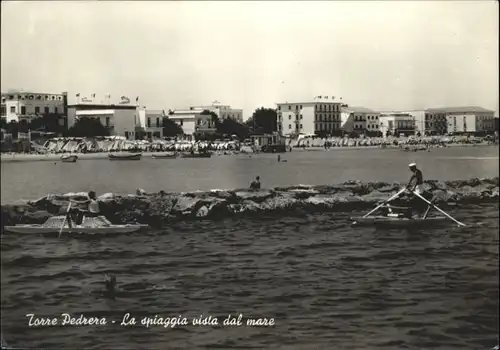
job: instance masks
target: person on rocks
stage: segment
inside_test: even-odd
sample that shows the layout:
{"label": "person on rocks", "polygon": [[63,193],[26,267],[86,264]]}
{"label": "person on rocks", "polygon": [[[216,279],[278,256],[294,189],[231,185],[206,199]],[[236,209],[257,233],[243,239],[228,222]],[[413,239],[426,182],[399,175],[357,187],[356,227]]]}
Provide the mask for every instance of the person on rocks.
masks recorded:
{"label": "person on rocks", "polygon": [[261,187],[260,178],[258,175],[255,180],[251,182],[250,187],[251,190],[260,190]]}

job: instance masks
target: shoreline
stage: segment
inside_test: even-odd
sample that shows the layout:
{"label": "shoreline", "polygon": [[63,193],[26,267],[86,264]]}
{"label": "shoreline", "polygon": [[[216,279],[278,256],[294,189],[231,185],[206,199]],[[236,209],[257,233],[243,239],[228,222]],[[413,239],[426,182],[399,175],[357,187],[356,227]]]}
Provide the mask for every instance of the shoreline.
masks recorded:
{"label": "shoreline", "polygon": [[[100,153],[69,153],[47,154],[18,154],[14,153],[8,154],[1,154],[0,159],[0,163],[25,162],[31,162],[46,161],[61,162],[61,155],[77,155],[79,160],[91,160],[108,159],[108,152],[102,152]],[[396,149],[403,149],[398,146],[390,146],[383,148],[378,145],[374,145],[370,146],[357,146],[333,147],[326,149],[323,147],[318,147],[292,148],[292,152],[323,151],[333,151],[350,150],[357,151],[365,149],[398,150]],[[445,148],[464,147],[498,147],[498,145],[492,144],[447,144]],[[142,154],[143,157],[151,158],[152,155],[166,153],[166,151],[162,152],[136,152]],[[122,153],[126,153],[124,152],[114,152],[111,154]],[[243,154],[255,154],[253,153],[240,153]],[[437,147],[430,147],[431,150]]]}

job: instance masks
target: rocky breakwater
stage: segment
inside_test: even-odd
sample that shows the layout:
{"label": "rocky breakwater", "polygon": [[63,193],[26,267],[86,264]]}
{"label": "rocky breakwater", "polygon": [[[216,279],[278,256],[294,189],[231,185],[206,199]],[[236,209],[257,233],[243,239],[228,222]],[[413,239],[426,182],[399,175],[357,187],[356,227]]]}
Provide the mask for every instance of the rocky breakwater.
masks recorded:
{"label": "rocky breakwater", "polygon": [[[366,183],[353,181],[335,185],[302,185],[255,191],[246,189],[201,191],[180,193],[146,193],[139,189],[135,195],[105,194],[99,197],[102,212],[112,223],[141,223],[159,227],[172,220],[206,219],[217,219],[233,216],[270,214],[285,215],[302,215],[308,212],[349,212],[369,209],[396,193],[404,185],[397,183],[392,184],[380,182]],[[499,195],[499,179],[495,178],[461,180],[444,182],[425,181],[425,196],[444,209],[452,205],[465,205],[469,203],[480,203],[498,201]],[[49,216],[65,214],[70,199],[81,200],[85,198],[85,193],[52,194],[31,203],[12,205],[2,205],[2,226],[24,223],[43,223]],[[396,205],[406,205],[410,199],[407,194],[392,202]]]}

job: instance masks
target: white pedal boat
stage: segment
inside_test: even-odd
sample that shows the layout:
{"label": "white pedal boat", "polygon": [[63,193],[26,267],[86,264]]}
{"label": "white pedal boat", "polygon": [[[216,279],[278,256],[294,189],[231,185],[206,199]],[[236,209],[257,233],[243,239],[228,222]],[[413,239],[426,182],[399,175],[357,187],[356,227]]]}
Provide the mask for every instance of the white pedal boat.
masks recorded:
{"label": "white pedal boat", "polygon": [[117,234],[134,232],[149,226],[146,225],[137,224],[115,225],[111,224],[105,217],[101,216],[93,218],[84,218],[81,225],[72,224],[71,229],[65,220],[65,216],[56,216],[50,218],[43,224],[35,224],[23,225],[7,226],[3,227],[6,232],[22,234],[38,234],[59,233],[64,222],[62,233],[99,234]]}

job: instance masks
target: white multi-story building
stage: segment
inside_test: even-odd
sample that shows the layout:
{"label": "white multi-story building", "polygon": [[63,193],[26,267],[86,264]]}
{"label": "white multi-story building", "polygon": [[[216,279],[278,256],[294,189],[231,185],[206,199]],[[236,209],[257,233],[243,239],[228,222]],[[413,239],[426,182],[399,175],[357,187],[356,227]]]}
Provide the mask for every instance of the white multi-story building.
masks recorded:
{"label": "white multi-story building", "polygon": [[494,132],[495,128],[494,119],[494,111],[475,106],[467,106],[463,107],[435,108],[428,109],[426,114],[427,122],[432,130],[437,134],[452,133],[469,133]]}
{"label": "white multi-story building", "polygon": [[136,116],[137,112],[135,106],[129,106],[94,104],[77,104],[68,106],[68,121],[69,127],[72,127],[78,119],[83,117],[99,119],[100,123],[108,129],[111,136],[124,136],[128,139],[135,139]]}
{"label": "white multi-story building", "polygon": [[174,110],[170,112],[168,118],[175,122],[182,127],[184,134],[187,139],[194,139],[197,133],[216,133],[216,127],[211,115],[206,114],[202,114],[205,109],[188,109],[186,110]]}
{"label": "white multi-story building", "polygon": [[18,122],[23,119],[28,121],[34,118],[40,117],[43,115],[50,115],[58,119],[60,125],[66,125],[67,105],[67,93],[65,92],[57,94],[36,92],[14,91],[1,94],[1,109],[0,113],[2,118],[6,118],[7,122],[15,121]]}
{"label": "white multi-story building", "polygon": [[308,135],[323,134],[331,134],[341,130],[341,109],[344,104],[342,101],[335,101],[334,98],[330,99],[326,97],[316,97],[313,101],[299,102],[293,102],[277,103],[278,132],[282,135],[288,136],[302,134]]}
{"label": "white multi-story building", "polygon": [[415,134],[415,121],[414,116],[406,113],[395,113],[387,114],[383,113],[379,115],[380,125],[380,130],[384,136],[399,136],[403,135],[408,136]]}
{"label": "white multi-story building", "polygon": [[125,96],[121,96],[113,100],[108,94],[104,99],[97,97],[93,94],[89,97],[84,97],[77,95],[76,103],[68,106],[68,127],[72,127],[79,118],[83,117],[94,118],[98,118],[103,126],[107,127],[111,136],[124,136],[128,139],[136,139],[136,126],[139,125],[138,107],[135,103],[131,103],[130,99]]}
{"label": "white multi-story building", "polygon": [[148,139],[153,138],[163,138],[163,118],[167,116],[163,110],[148,110],[144,108],[137,107],[136,132],[136,138],[140,138],[147,137]]}
{"label": "white multi-story building", "polygon": [[427,109],[425,112],[425,134],[432,135],[445,135],[448,131],[446,112],[442,110],[436,109]]}
{"label": "white multi-story building", "polygon": [[397,115],[402,116],[407,115],[412,117],[414,121],[415,128],[414,132],[415,134],[419,133],[420,135],[424,135],[429,132],[426,122],[426,110],[400,110],[396,111],[393,110],[389,111],[381,111],[380,113],[384,115]]}
{"label": "white multi-story building", "polygon": [[341,114],[341,127],[343,131],[350,132],[354,131],[360,134],[366,131],[379,131],[379,113],[364,107],[354,107],[345,105],[342,109]]}
{"label": "white multi-story building", "polygon": [[201,111],[206,110],[210,111],[215,113],[221,121],[227,119],[227,118],[232,119],[240,123],[243,123],[243,109],[237,109],[233,108],[229,105],[224,105],[217,101],[213,101],[212,105],[202,106],[193,106],[189,107],[189,110]]}

